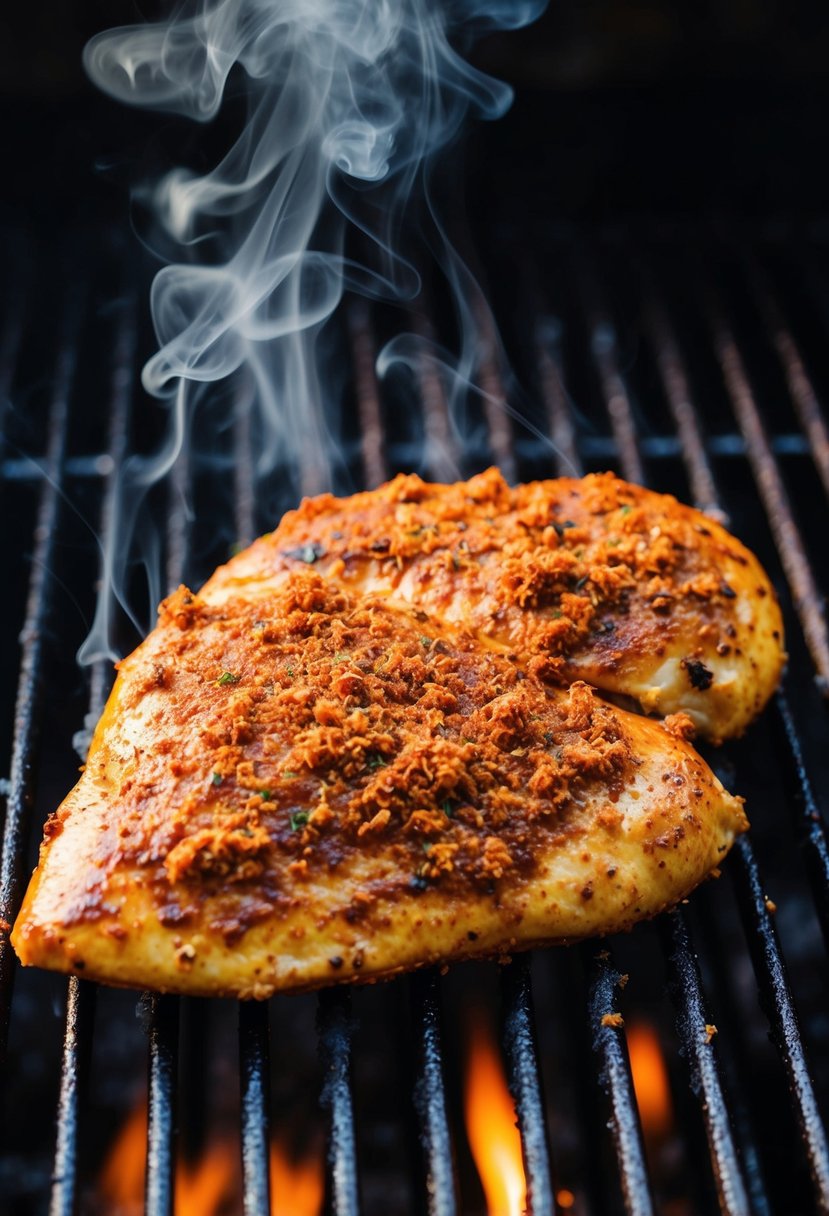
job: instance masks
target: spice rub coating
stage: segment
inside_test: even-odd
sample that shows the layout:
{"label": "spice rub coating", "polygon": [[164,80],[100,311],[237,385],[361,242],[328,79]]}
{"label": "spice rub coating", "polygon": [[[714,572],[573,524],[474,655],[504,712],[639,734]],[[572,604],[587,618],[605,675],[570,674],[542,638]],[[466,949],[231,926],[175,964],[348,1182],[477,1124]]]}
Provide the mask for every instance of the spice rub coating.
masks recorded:
{"label": "spice rub coating", "polygon": [[681,711],[689,713],[698,731],[714,741],[741,734],[776,689],[784,660],[782,618],[773,587],[754,555],[715,521],[671,497],[640,488],[608,474],[530,483],[510,488],[496,469],[463,482],[438,486],[404,474],[376,490],[341,499],[326,495],[304,501],[298,510],[287,514],[276,529],[218,571],[203,590],[210,601],[232,593],[237,584],[268,586],[289,571],[308,564],[347,590],[385,594],[472,630],[481,642],[515,657],[543,679],[564,685],[580,678],[610,695],[630,698],[647,712],[662,716]]}
{"label": "spice rub coating", "polygon": [[79,782],[47,825],[41,856],[13,934],[20,960],[106,982],[180,992],[263,997],[280,990],[389,975],[415,966],[616,931],[675,903],[711,871],[746,825],[740,800],[730,796],[683,738],[683,719],[674,731],[604,703],[581,681],[565,691],[550,688],[511,661],[425,614],[403,615],[381,597],[352,597],[306,565],[267,596],[235,594],[215,604],[182,588],[162,604],[157,628],[121,668]]}

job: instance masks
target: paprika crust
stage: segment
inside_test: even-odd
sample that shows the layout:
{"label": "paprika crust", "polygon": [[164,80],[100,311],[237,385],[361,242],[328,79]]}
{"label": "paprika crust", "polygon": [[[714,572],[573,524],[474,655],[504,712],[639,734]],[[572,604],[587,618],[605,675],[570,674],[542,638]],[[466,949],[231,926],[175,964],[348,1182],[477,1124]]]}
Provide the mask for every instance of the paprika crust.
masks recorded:
{"label": "paprika crust", "polygon": [[677,902],[715,868],[746,823],[740,799],[730,796],[688,742],[689,719],[680,714],[666,727],[603,702],[582,680],[565,689],[439,617],[436,606],[403,612],[387,597],[349,590],[302,559],[267,590],[236,575],[219,596],[180,589],[162,604],[158,626],[121,667],[79,782],[47,824],[39,862],[15,927],[12,941],[21,961],[108,983],[184,993],[265,998],[275,991],[387,976],[418,966],[618,931]]}
{"label": "paprika crust", "polygon": [[579,679],[652,715],[688,712],[700,734],[716,742],[741,734],[776,690],[785,658],[781,614],[773,586],[755,556],[716,521],[673,498],[625,482],[608,473],[509,486],[497,470],[451,485],[428,484],[415,475],[402,475],[376,490],[342,498],[325,495],[304,501],[298,510],[286,514],[279,527],[218,571],[203,590],[211,601],[233,593],[236,585],[265,593],[289,571],[310,564],[327,579],[352,592],[383,594],[471,630],[481,644],[514,658],[543,679],[564,687]]}

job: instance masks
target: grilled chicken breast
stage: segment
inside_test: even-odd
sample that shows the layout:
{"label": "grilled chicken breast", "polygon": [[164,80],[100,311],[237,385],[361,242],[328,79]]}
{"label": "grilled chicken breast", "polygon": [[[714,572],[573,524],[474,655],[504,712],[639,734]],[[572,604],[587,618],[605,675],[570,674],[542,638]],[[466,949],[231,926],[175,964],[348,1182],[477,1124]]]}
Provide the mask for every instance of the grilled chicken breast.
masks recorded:
{"label": "grilled chicken breast", "polygon": [[721,526],[695,509],[605,474],[509,487],[495,468],[466,482],[436,486],[403,474],[377,490],[342,499],[327,495],[308,500],[285,516],[279,527],[218,571],[203,590],[211,603],[260,581],[264,590],[306,563],[346,590],[384,594],[472,630],[481,643],[514,657],[539,677],[565,685],[580,679],[613,696],[628,698],[647,712],[662,716],[685,710],[700,732],[716,742],[742,733],[776,689],[784,660],[782,618],[772,585],[756,558]]}
{"label": "grilled chicken breast", "polygon": [[123,663],[78,784],[48,823],[41,856],[12,937],[21,960],[104,982],[179,992],[265,997],[274,991],[390,975],[419,965],[616,931],[675,903],[711,871],[746,825],[740,800],[730,796],[681,735],[688,719],[675,722],[677,732],[602,702],[582,681],[563,691],[426,611],[402,614],[383,596],[353,596],[300,560],[279,586],[245,585],[242,561],[220,595],[194,595],[182,588],[162,605],[158,627]]}

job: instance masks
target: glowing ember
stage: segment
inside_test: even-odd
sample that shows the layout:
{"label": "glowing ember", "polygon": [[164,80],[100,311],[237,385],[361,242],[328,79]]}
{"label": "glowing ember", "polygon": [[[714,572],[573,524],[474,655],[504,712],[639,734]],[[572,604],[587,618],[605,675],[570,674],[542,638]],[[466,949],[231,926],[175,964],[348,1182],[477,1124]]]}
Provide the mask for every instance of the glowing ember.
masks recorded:
{"label": "glowing ember", "polygon": [[657,1033],[653,1027],[643,1022],[633,1022],[627,1026],[627,1041],[634,1087],[644,1134],[648,1140],[661,1138],[670,1130],[673,1114],[669,1083],[663,1055]]}
{"label": "glowing ember", "polygon": [[135,1106],[122,1127],[108,1155],[99,1179],[99,1192],[106,1205],[105,1210],[124,1216],[140,1213],[143,1207],[147,1128],[147,1104],[143,1100]]}
{"label": "glowing ember", "polygon": [[[233,1136],[212,1137],[198,1161],[192,1164],[180,1159],[177,1166],[175,1185],[175,1216],[218,1216],[240,1210],[242,1185],[240,1145]],[[147,1126],[146,1100],[135,1106],[119,1132],[102,1169],[98,1184],[101,1209],[111,1216],[140,1216],[143,1211]],[[270,1151],[271,1207],[274,1216],[320,1216],[324,1200],[324,1174],[322,1149],[295,1161],[280,1140],[272,1142]]]}
{"label": "glowing ember", "polygon": [[176,1216],[213,1216],[223,1210],[239,1191],[239,1173],[238,1150],[231,1140],[212,1141],[198,1161],[193,1165],[180,1161],[176,1174]]}
{"label": "glowing ember", "polygon": [[514,1105],[510,1095],[493,1035],[479,1018],[470,1023],[465,1083],[465,1116],[469,1143],[485,1195],[488,1216],[521,1216],[526,1207],[526,1185]]}
{"label": "glowing ember", "polygon": [[322,1210],[324,1195],[324,1182],[323,1159],[321,1153],[298,1160],[291,1159],[282,1143],[276,1141],[271,1144],[270,1161],[271,1195],[271,1210],[274,1216],[318,1216]]}

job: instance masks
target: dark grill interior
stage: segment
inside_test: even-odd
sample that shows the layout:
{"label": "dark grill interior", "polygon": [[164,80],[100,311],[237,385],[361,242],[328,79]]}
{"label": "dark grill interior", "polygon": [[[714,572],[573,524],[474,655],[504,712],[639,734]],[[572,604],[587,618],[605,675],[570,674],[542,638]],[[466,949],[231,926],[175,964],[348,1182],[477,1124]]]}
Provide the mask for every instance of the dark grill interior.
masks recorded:
{"label": "dark grill interior", "polygon": [[[372,361],[384,335],[406,325],[452,339],[438,289],[407,319],[348,301],[338,342],[354,393],[333,423],[340,453],[333,488],[344,493],[404,468],[439,477],[471,473],[495,461],[516,479],[606,468],[721,513],[763,560],[779,588],[786,616],[790,664],[784,688],[745,740],[707,755],[729,787],[746,796],[754,831],[737,844],[722,873],[675,912],[618,940],[423,974],[374,988],[281,998],[259,1006],[136,996],[16,968],[5,934],[0,945],[0,1033],[6,1049],[0,1190],[9,1213],[109,1211],[96,1180],[115,1136],[147,1084],[145,1211],[172,1213],[175,1161],[194,1162],[212,1143],[214,1125],[228,1128],[240,1165],[240,1190],[215,1211],[291,1211],[277,1188],[269,1199],[269,1120],[300,1152],[326,1128],[326,1203],[334,1214],[484,1211],[462,1127],[459,1064],[470,1005],[495,1018],[519,1121],[532,1213],[829,1213],[829,1152],[820,1108],[829,1087],[829,1020],[826,1003],[829,853],[820,804],[829,788],[824,689],[829,683],[829,651],[822,595],[829,559],[824,537],[829,476],[829,437],[820,403],[828,389],[829,249],[823,228],[619,224],[610,230],[551,229],[537,214],[524,228],[506,202],[476,232],[486,284],[522,391],[509,396],[524,422],[503,411],[503,369],[494,353],[478,370],[490,400],[470,396],[450,419],[442,384],[427,367],[414,385],[376,383]],[[75,778],[72,734],[100,712],[111,677],[106,663],[80,671],[73,658],[91,620],[101,557],[96,540],[115,525],[114,471],[134,452],[154,449],[165,413],[140,395],[137,368],[153,347],[146,320],[146,273],[127,237],[104,233],[59,249],[17,241],[7,275],[0,332],[0,400],[5,411],[0,469],[7,531],[6,617],[22,648],[6,647],[1,714],[9,749],[0,895],[0,917],[13,922],[45,819]],[[256,430],[233,386],[218,390],[190,457],[177,463],[152,500],[162,516],[165,582],[198,584],[232,547],[269,527],[306,487],[306,471],[284,468],[260,481],[255,470]],[[627,1035],[644,1023],[660,1042],[671,1088],[670,1126],[643,1134],[631,1079]],[[217,471],[209,449],[232,457]]]}

